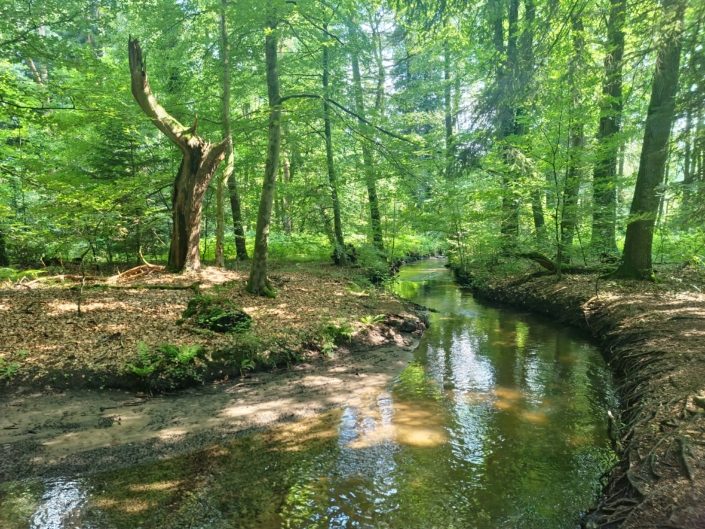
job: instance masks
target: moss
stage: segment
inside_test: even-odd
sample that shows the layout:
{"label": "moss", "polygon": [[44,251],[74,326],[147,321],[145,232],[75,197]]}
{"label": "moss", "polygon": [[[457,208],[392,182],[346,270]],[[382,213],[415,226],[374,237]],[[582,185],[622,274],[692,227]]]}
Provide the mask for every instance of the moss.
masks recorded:
{"label": "moss", "polygon": [[232,301],[222,298],[212,296],[200,295],[191,299],[182,315],[183,319],[191,320],[196,326],[217,332],[223,333],[230,332],[244,332],[250,328],[252,319],[249,315],[236,306]]}

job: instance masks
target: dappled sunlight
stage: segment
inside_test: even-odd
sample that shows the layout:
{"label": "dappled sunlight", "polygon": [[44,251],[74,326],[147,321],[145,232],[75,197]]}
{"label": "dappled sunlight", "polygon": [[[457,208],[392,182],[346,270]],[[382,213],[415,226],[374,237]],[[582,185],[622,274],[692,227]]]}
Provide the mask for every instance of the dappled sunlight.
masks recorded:
{"label": "dappled sunlight", "polygon": [[520,414],[521,418],[526,421],[536,425],[544,425],[549,422],[549,418],[545,413],[537,411],[523,410]]}
{"label": "dappled sunlight", "polygon": [[129,485],[128,490],[134,492],[142,492],[161,491],[172,490],[178,487],[184,483],[180,480],[168,480],[166,481],[159,481],[150,483]]}

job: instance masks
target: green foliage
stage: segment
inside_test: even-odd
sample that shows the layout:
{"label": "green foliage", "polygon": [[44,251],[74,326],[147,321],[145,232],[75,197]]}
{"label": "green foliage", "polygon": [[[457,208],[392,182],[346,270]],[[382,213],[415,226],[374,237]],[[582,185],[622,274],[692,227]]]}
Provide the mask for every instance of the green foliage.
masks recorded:
{"label": "green foliage", "polygon": [[377,315],[366,315],[360,318],[360,322],[364,325],[369,327],[379,323],[381,323],[385,320],[386,316],[383,314],[379,314]]}
{"label": "green foliage", "polygon": [[356,265],[362,269],[365,275],[373,285],[380,285],[391,277],[391,272],[390,267],[383,252],[380,251],[372,245],[363,245],[357,248],[357,261]]}
{"label": "green foliage", "polygon": [[324,324],[315,339],[320,350],[326,355],[330,355],[343,343],[351,341],[355,333],[355,330],[351,323],[344,321],[333,321]]}
{"label": "green foliage", "polygon": [[194,322],[197,326],[217,332],[243,332],[249,329],[251,325],[252,318],[229,300],[219,297],[204,295],[199,295],[189,300],[187,307],[183,313],[181,318],[188,319]]}
{"label": "green foliage", "polygon": [[153,349],[145,343],[141,341],[138,345],[134,361],[125,364],[125,372],[134,375],[143,380],[147,387],[151,390],[161,391],[174,389],[202,381],[207,359],[203,347],[196,345],[184,345],[162,344]]}
{"label": "green foliage", "polygon": [[20,362],[13,361],[9,361],[4,358],[0,358],[0,380],[10,380],[14,378],[20,370],[21,366]]}
{"label": "green foliage", "polygon": [[36,270],[32,269],[22,270],[17,270],[13,268],[5,267],[0,269],[0,281],[16,282],[20,280],[25,278],[30,279],[35,279],[41,275],[47,272],[44,270]]}

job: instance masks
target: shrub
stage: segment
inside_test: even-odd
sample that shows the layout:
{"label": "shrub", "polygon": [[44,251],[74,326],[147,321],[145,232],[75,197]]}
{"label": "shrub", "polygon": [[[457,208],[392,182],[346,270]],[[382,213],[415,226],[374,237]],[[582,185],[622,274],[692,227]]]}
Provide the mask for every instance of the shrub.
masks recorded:
{"label": "shrub", "polygon": [[375,247],[371,245],[363,245],[358,248],[357,255],[357,264],[363,271],[366,277],[375,285],[380,285],[391,277],[390,267],[383,253]]}

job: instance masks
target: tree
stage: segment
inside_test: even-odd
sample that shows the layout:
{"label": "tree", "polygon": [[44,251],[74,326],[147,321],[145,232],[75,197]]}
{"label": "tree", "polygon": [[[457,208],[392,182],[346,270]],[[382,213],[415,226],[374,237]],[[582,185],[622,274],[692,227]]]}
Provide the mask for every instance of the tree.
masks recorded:
{"label": "tree", "polygon": [[365,110],[364,95],[359,60],[359,52],[360,40],[358,36],[358,29],[350,22],[348,29],[351,45],[349,50],[351,62],[353,85],[353,95],[360,133],[363,137],[361,143],[363,166],[368,197],[370,224],[373,243],[381,252],[384,248],[381,219],[377,188],[377,178],[372,151],[369,144],[372,139],[372,134],[369,128]]}
{"label": "tree", "polygon": [[659,45],[646,120],[638,173],[634,195],[630,210],[621,265],[614,273],[614,277],[641,279],[653,279],[652,252],[654,226],[660,202],[659,187],[663,182],[667,157],[668,144],[675,113],[675,97],[677,92],[682,41],[682,27],[686,0],[664,0],[662,6],[663,28]]}
{"label": "tree", "polygon": [[0,266],[9,266],[9,259],[7,253],[6,247],[5,236],[4,232],[0,229]]}
{"label": "tree", "polygon": [[[338,183],[333,152],[331,122],[330,113],[330,89],[329,85],[330,71],[330,53],[329,42],[324,42],[322,52],[322,80],[323,100],[322,104],[323,112],[324,131],[326,158],[326,166],[333,210],[334,254],[335,263],[346,264],[347,260],[341,217],[341,208],[338,193]],[[327,25],[323,26],[324,37],[327,36]]]}
{"label": "tree", "polygon": [[236,180],[233,176],[234,168],[234,152],[232,136],[230,110],[231,77],[230,68],[230,55],[226,16],[227,6],[227,0],[221,0],[220,11],[220,53],[222,60],[222,122],[223,134],[227,142],[226,157],[226,163],[222,174],[217,183],[216,202],[217,206],[216,219],[216,247],[215,252],[216,266],[224,267],[224,245],[225,233],[224,204],[225,186],[228,186],[233,224],[237,260],[248,260],[242,216],[240,196]]}
{"label": "tree", "polygon": [[581,181],[581,159],[585,140],[583,119],[581,115],[582,105],[581,87],[579,81],[579,66],[583,63],[584,41],[583,33],[584,29],[581,14],[572,14],[571,19],[573,46],[573,55],[568,68],[568,82],[571,92],[571,109],[569,135],[568,167],[566,169],[565,179],[562,191],[563,196],[562,201],[560,229],[557,261],[559,265],[570,262],[570,251],[572,247],[574,234],[578,224],[578,199]]}
{"label": "tree", "polygon": [[593,176],[593,205],[591,246],[596,253],[616,253],[615,231],[616,221],[616,189],[617,159],[620,146],[619,135],[622,118],[622,67],[625,45],[624,26],[626,14],[626,0],[610,0],[610,8],[607,26],[607,39],[604,63],[604,76],[602,84],[602,96],[598,136],[597,156]]}
{"label": "tree", "polygon": [[254,252],[247,290],[255,295],[274,296],[274,291],[267,276],[268,244],[274,195],[279,162],[281,139],[281,102],[278,64],[278,46],[277,23],[273,13],[270,13],[266,28],[265,45],[265,58],[269,113],[267,155],[265,167],[265,173],[259,206],[256,229]]}
{"label": "tree", "polygon": [[196,134],[198,119],[188,128],[181,124],[158,103],[151,90],[139,42],[135,39],[130,38],[128,44],[132,94],[141,108],[159,130],[165,134],[182,151],[182,160],[172,189],[172,232],[168,262],[168,268],[175,271],[200,269],[200,254],[199,247],[203,197],[219,164],[223,159],[228,143],[227,139],[217,144],[212,144]]}

